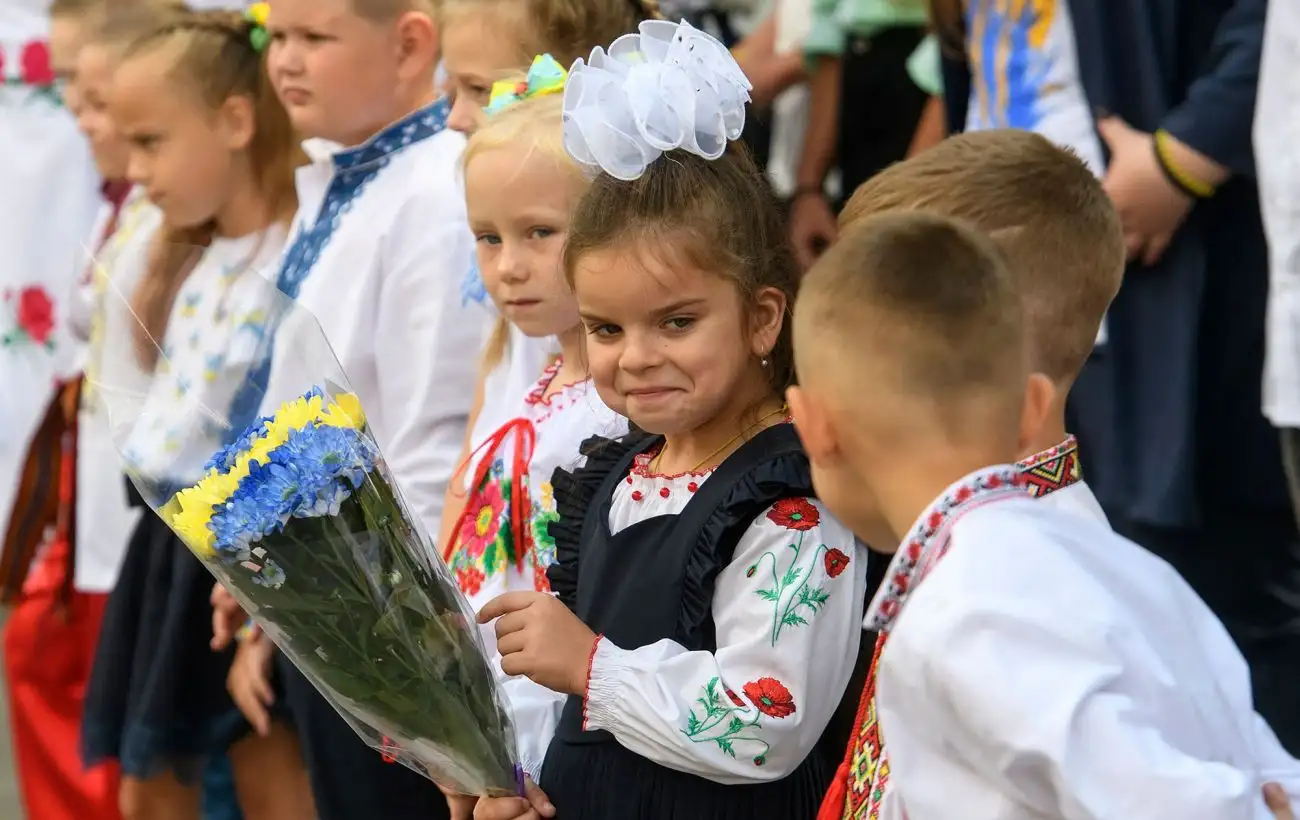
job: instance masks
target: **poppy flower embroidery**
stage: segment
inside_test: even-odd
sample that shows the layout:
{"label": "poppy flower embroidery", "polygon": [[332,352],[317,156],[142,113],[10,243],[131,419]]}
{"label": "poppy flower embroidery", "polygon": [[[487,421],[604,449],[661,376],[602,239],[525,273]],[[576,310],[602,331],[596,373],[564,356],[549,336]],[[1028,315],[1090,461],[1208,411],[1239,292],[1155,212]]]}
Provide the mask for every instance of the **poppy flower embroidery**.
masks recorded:
{"label": "poppy flower embroidery", "polygon": [[794,697],[781,682],[773,678],[765,677],[749,682],[742,687],[744,698],[721,683],[720,677],[710,679],[688,714],[686,727],[682,731],[687,738],[697,743],[711,743],[732,758],[738,758],[738,747],[756,767],[765,765],[771,749],[770,743],[761,737],[761,723],[764,718],[784,718],[796,712]]}
{"label": "poppy flower embroidery", "polygon": [[779,499],[768,511],[767,518],[779,526],[791,530],[805,532],[819,526],[820,516],[818,509],[805,498]]}
{"label": "poppy flower embroidery", "polygon": [[[780,541],[745,569],[746,579],[761,576],[761,586],[753,592],[772,606],[773,614],[770,636],[771,644],[775,646],[785,628],[807,625],[829,600],[830,594],[827,583],[842,574],[850,561],[849,556],[839,549],[833,549],[822,543],[813,530],[820,522],[820,510],[806,498],[780,500],[769,509],[765,518],[779,529],[768,527],[759,530],[765,538],[774,533],[771,537]],[[819,583],[814,583],[820,561],[826,577]],[[796,533],[791,543],[790,532]]]}
{"label": "poppy flower embroidery", "polygon": [[743,689],[745,694],[763,714],[777,718],[783,718],[795,713],[796,709],[793,697],[787,688],[779,681],[773,678],[765,677],[746,684]]}
{"label": "poppy flower embroidery", "polygon": [[4,310],[9,314],[9,329],[0,338],[0,346],[11,347],[26,344],[41,346],[52,352],[55,348],[53,333],[55,326],[55,310],[53,300],[42,286],[35,285],[13,290],[5,290],[3,297]]}
{"label": "poppy flower embroidery", "polygon": [[62,99],[57,78],[52,65],[48,43],[41,40],[33,40],[24,44],[17,54],[17,77],[5,78],[3,54],[0,54],[0,78],[4,78],[2,84],[29,88],[32,92],[29,100],[44,100],[50,104],[58,106],[62,105]]}
{"label": "poppy flower embroidery", "polygon": [[823,557],[824,566],[826,573],[829,578],[835,578],[839,576],[849,564],[850,560],[848,556],[842,551],[834,548],[827,551]]}

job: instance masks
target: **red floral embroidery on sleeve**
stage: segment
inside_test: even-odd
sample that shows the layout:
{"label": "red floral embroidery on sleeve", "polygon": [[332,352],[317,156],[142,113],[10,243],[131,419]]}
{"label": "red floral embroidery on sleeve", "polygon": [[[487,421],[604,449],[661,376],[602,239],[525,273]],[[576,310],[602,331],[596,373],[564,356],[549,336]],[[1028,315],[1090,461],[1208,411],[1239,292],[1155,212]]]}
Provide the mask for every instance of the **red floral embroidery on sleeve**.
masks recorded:
{"label": "red floral embroidery on sleeve", "polygon": [[778,680],[768,677],[764,677],[746,684],[743,688],[744,693],[763,714],[777,718],[783,718],[795,713],[796,709],[793,697],[787,688]]}
{"label": "red floral embroidery on sleeve", "polygon": [[790,530],[805,532],[818,526],[820,519],[820,514],[817,508],[805,498],[779,499],[768,511],[767,518],[777,525]]}
{"label": "red floral embroidery on sleeve", "polygon": [[827,551],[823,557],[824,567],[827,575],[831,578],[836,578],[846,569],[850,562],[849,556],[839,549],[833,548]]}
{"label": "red floral embroidery on sleeve", "polygon": [[5,290],[3,297],[4,311],[10,314],[9,327],[0,338],[0,346],[10,347],[23,343],[38,345],[53,350],[53,333],[55,326],[55,313],[53,300],[42,286],[32,285],[16,290]]}
{"label": "red floral embroidery on sleeve", "polygon": [[55,76],[52,68],[48,43],[41,41],[30,41],[23,47],[20,58],[21,77],[24,84],[31,86],[44,87],[52,85],[55,81]]}

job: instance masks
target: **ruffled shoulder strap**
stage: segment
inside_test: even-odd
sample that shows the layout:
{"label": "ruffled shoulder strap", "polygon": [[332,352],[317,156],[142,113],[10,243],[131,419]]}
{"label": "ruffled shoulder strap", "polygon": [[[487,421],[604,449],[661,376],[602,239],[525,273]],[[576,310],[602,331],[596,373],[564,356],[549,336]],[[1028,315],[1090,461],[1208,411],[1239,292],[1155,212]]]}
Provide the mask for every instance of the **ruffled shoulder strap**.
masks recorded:
{"label": "ruffled shoulder strap", "polygon": [[689,649],[712,649],[716,645],[712,609],[717,574],[732,561],[734,550],[745,532],[770,506],[784,498],[815,498],[809,463],[792,424],[781,424],[765,429],[727,459],[702,487],[687,512],[694,520],[686,525],[698,533],[696,543],[687,560],[683,575],[681,605],[677,628],[677,639]]}
{"label": "ruffled shoulder strap", "polygon": [[[571,609],[576,608],[579,548],[588,519],[604,509],[604,500],[613,493],[612,485],[628,470],[635,456],[651,446],[661,438],[635,429],[619,440],[595,436],[584,441],[578,450],[586,458],[583,465],[571,471],[558,467],[552,475],[551,482],[558,518],[549,523],[548,532],[555,545],[555,560],[546,572],[552,591]],[[601,490],[607,484],[611,485],[607,492]]]}

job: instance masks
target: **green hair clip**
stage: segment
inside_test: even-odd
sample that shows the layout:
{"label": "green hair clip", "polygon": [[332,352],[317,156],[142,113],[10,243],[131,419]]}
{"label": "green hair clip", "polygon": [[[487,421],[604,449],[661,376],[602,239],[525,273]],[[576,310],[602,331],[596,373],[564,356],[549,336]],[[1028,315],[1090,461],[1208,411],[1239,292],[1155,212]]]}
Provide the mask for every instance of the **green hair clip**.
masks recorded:
{"label": "green hair clip", "polygon": [[266,27],[270,12],[270,4],[266,2],[255,2],[246,9],[244,18],[250,24],[249,41],[256,52],[262,53],[268,45],[270,37]]}

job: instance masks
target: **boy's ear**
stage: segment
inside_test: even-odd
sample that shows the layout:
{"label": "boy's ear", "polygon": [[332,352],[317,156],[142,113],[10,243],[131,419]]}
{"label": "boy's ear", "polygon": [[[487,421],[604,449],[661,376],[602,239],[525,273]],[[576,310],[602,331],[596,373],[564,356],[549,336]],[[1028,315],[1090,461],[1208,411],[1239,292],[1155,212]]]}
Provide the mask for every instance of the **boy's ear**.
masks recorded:
{"label": "boy's ear", "polygon": [[786,400],[797,432],[811,461],[815,463],[827,464],[833,461],[839,449],[832,418],[825,408],[821,405],[807,392],[799,386],[791,386],[786,393]]}
{"label": "boy's ear", "polygon": [[[409,10],[398,18],[396,26],[400,69],[405,78],[408,73],[412,79],[418,74],[425,73],[425,69],[436,64],[438,57],[438,42],[436,25],[428,14]],[[432,78],[432,67],[427,71]]]}
{"label": "boy's ear", "polygon": [[1021,411],[1018,452],[1024,453],[1029,450],[1049,417],[1056,399],[1057,391],[1053,382],[1045,375],[1038,373],[1031,373],[1027,380],[1025,396]]}

